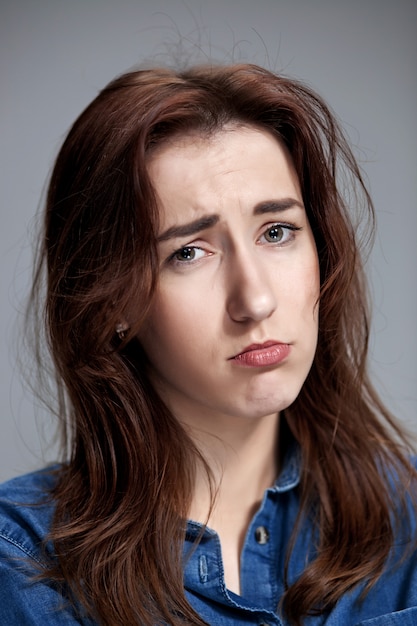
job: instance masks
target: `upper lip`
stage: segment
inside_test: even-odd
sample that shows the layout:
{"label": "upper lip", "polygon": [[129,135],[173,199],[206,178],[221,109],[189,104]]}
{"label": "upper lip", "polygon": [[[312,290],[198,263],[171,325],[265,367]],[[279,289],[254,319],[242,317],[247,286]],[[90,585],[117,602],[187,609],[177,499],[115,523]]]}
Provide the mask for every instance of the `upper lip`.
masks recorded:
{"label": "upper lip", "polygon": [[231,357],[232,359],[245,353],[257,350],[265,349],[274,345],[277,345],[285,343],[285,342],[280,341],[276,340],[269,340],[262,343],[254,343],[249,345],[244,348],[239,352]]}

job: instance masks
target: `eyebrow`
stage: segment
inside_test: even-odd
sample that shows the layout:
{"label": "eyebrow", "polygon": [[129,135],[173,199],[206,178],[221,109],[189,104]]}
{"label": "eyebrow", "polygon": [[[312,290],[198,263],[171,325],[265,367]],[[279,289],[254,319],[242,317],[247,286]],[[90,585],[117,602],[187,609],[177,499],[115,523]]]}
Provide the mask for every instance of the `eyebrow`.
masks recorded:
{"label": "eyebrow", "polygon": [[[197,219],[182,225],[174,225],[163,232],[158,238],[158,242],[166,241],[173,238],[186,237],[196,234],[212,227],[220,221],[220,216],[217,214],[210,214]],[[294,207],[304,208],[303,204],[298,200],[291,198],[283,198],[285,199],[264,201],[256,205],[253,211],[254,215],[260,215],[268,213],[275,213],[284,211]]]}
{"label": "eyebrow", "polygon": [[262,202],[256,205],[254,209],[254,215],[261,215],[267,213],[273,213],[280,212],[296,207],[304,209],[303,203],[293,198],[287,198],[276,200],[271,200]]}
{"label": "eyebrow", "polygon": [[187,237],[212,227],[220,221],[220,216],[216,214],[212,214],[197,219],[191,222],[181,225],[172,226],[165,231],[158,237],[158,241],[165,241],[172,238],[183,237]]}

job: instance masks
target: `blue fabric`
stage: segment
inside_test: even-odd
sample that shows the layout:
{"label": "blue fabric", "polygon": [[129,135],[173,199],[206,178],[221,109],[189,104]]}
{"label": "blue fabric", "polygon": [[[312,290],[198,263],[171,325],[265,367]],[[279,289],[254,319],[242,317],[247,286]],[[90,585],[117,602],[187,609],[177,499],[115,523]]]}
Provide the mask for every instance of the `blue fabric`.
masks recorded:
{"label": "blue fabric", "polygon": [[[248,530],[243,549],[241,564],[241,596],[228,592],[224,583],[220,541],[216,532],[206,529],[196,550],[190,551],[194,539],[202,533],[201,525],[189,521],[184,551],[185,563],[184,583],[188,601],[211,626],[291,626],[276,612],[284,588],[283,575],[286,550],[298,510],[297,486],[299,482],[299,467],[297,449],[290,454],[275,486],[266,491],[263,501]],[[40,546],[47,534],[53,510],[53,503],[45,501],[48,490],[52,487],[54,479],[50,471],[44,470],[9,481],[0,487],[0,624],[5,626],[94,625],[91,620],[76,617],[65,597],[65,591],[57,589],[55,585],[33,579],[47,559]],[[363,601],[359,599],[361,586],[342,597],[332,611],[322,616],[312,616],[305,620],[305,626],[417,626],[417,553],[413,552],[397,567],[388,566],[384,574]],[[288,571],[290,582],[296,579],[305,566],[306,560],[314,558],[312,531],[307,521],[300,528]],[[403,556],[406,545],[398,541],[391,561]],[[52,547],[48,545],[48,553],[52,554]]]}

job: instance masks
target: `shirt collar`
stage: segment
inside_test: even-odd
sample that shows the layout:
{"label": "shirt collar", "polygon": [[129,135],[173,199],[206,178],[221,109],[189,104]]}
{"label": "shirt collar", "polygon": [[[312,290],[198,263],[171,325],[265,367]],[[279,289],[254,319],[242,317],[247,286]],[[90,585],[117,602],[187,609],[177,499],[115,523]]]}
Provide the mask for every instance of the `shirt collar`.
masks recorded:
{"label": "shirt collar", "polygon": [[286,492],[298,486],[300,482],[301,472],[301,452],[299,444],[295,439],[291,439],[285,455],[282,468],[274,485],[271,489],[275,492],[280,493]]}

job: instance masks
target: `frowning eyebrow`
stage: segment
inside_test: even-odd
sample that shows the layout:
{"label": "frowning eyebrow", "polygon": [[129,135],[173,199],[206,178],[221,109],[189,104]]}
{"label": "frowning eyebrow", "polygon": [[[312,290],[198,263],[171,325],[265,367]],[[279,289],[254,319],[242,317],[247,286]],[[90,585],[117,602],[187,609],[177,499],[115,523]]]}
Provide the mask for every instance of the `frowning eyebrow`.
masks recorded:
{"label": "frowning eyebrow", "polygon": [[298,207],[304,209],[303,203],[293,198],[286,198],[278,200],[271,200],[262,202],[256,205],[254,209],[254,215],[261,215],[267,213],[274,213],[284,211],[290,209],[294,207]]}
{"label": "frowning eyebrow", "polygon": [[[159,242],[166,241],[173,238],[188,237],[197,234],[202,231],[211,228],[221,220],[219,214],[211,214],[197,219],[191,222],[180,225],[175,225],[169,228],[157,237]],[[292,198],[285,198],[285,199],[265,201],[256,205],[253,211],[254,215],[260,215],[268,213],[274,213],[287,210],[294,207],[304,208],[303,204],[297,200]]]}
{"label": "frowning eyebrow", "polygon": [[160,235],[158,237],[158,241],[165,241],[171,239],[171,238],[186,237],[196,234],[201,231],[213,227],[220,220],[220,216],[216,214],[205,216],[188,223],[181,225],[173,226],[169,228]]}

